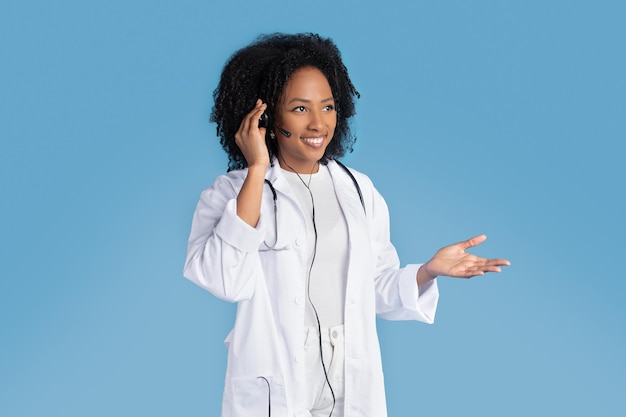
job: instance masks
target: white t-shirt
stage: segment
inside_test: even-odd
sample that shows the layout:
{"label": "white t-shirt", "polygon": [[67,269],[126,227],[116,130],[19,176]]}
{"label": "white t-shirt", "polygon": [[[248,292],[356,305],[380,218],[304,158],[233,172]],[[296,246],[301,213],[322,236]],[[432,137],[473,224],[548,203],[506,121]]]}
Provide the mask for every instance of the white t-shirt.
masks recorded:
{"label": "white t-shirt", "polygon": [[[307,248],[310,271],[307,288],[307,306],[305,314],[305,327],[317,327],[317,321],[315,315],[315,309],[319,318],[321,327],[325,328],[344,323],[344,310],[348,257],[348,237],[347,224],[336,196],[332,180],[327,166],[321,164],[317,173],[313,174],[299,174],[283,169],[283,173],[289,181],[296,195],[307,222]],[[317,230],[317,242],[315,230]]]}

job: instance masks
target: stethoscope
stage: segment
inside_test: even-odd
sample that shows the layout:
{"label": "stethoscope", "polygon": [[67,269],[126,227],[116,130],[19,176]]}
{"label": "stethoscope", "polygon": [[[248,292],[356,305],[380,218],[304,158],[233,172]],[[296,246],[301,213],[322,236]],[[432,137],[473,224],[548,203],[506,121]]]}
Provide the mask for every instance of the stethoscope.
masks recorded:
{"label": "stethoscope", "polygon": [[[277,210],[277,193],[272,183],[267,179],[263,180],[269,187],[271,191],[273,198],[274,223],[275,241],[272,245],[268,245],[264,240],[264,242],[268,249],[274,249],[278,241],[278,233]],[[365,205],[361,189],[356,179],[352,173],[344,164],[337,160],[334,160],[348,175],[351,179],[359,196],[360,202],[363,208],[365,215],[366,213]]]}
{"label": "stethoscope", "polygon": [[[272,194],[273,201],[275,241],[270,247],[264,240],[264,244],[271,250],[274,249],[278,241],[277,201],[277,193],[272,183],[267,178],[263,182],[268,185]],[[348,175],[352,181],[358,194],[364,213],[366,214],[365,205],[361,189],[355,177],[345,165],[336,159],[335,161]],[[325,363],[322,354],[321,359],[325,377],[333,399],[333,406],[330,414],[331,416],[335,406],[335,395],[329,379]],[[260,376],[256,378],[264,380],[268,387],[268,416],[271,416],[271,386],[267,378],[263,376]],[[318,331],[320,334],[320,353],[322,349],[321,340],[321,327],[316,307],[309,298],[317,319]],[[315,247],[317,246],[317,230],[315,224],[315,207],[313,203],[313,227],[315,235]],[[313,260],[311,263],[311,269],[309,269],[309,277],[307,281],[310,282],[310,276],[313,262],[315,258],[315,249],[313,251]],[[311,193],[309,186],[300,178],[303,183]],[[311,194],[311,198],[313,201],[313,194]]]}

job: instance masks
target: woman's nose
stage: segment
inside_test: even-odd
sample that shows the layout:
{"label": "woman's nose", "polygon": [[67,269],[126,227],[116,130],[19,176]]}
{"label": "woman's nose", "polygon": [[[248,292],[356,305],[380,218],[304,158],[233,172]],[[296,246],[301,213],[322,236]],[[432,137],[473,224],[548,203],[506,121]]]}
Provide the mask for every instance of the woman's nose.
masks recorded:
{"label": "woman's nose", "polygon": [[319,112],[314,111],[310,113],[309,119],[308,128],[312,130],[320,130],[324,125],[324,120],[323,115]]}

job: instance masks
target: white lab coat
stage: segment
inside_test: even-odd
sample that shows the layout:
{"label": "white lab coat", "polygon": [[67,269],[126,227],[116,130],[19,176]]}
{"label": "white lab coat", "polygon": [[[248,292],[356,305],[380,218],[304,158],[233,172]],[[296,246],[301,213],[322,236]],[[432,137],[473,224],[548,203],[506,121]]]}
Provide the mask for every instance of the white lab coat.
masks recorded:
{"label": "white lab coat", "polygon": [[[184,271],[184,276],[221,299],[238,303],[235,325],[225,342],[228,348],[228,360],[221,417],[239,417],[268,416],[268,401],[271,401],[271,417],[310,416],[302,406],[304,396],[304,345],[305,283],[307,274],[306,223],[296,197],[276,160],[265,175],[277,192],[278,225],[274,224],[273,196],[266,184],[257,228],[251,227],[236,215],[236,198],[246,175],[246,170],[233,171],[217,178],[211,187],[203,191],[194,215]],[[400,270],[398,256],[390,240],[388,212],[386,204],[367,176],[352,170],[361,188],[365,204],[365,213],[354,184],[345,171],[331,160],[328,165],[337,196],[348,226],[349,258],[346,287],[345,316],[345,417],[386,417],[386,408],[382,366],[376,327],[376,316],[394,320],[416,320],[433,323],[438,299],[437,282],[432,280],[418,291],[415,276],[420,265],[408,265]]]}

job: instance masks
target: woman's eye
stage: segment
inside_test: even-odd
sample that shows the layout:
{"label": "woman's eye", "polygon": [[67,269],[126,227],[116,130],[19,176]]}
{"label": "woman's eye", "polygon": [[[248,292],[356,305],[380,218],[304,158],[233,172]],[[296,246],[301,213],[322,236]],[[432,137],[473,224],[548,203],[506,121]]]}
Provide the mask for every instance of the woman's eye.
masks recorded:
{"label": "woman's eye", "polygon": [[333,111],[334,109],[334,105],[328,105],[324,107],[324,111]]}
{"label": "woman's eye", "polygon": [[298,106],[293,109],[294,112],[303,112],[305,111],[305,107],[303,106]]}

